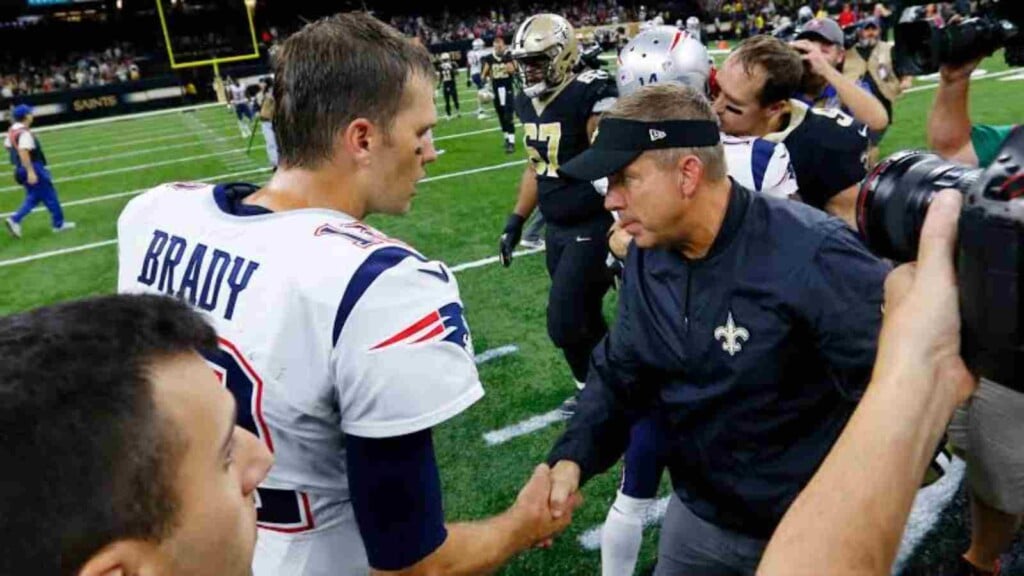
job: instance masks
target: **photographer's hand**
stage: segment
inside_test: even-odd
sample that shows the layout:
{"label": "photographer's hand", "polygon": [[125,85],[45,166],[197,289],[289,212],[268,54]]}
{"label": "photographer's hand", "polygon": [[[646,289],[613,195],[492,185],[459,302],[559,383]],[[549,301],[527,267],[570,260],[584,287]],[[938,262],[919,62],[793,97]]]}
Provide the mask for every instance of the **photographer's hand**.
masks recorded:
{"label": "photographer's hand", "polygon": [[953,263],[962,198],[956,191],[946,190],[934,196],[921,235],[918,263],[899,267],[886,281],[886,310],[872,382],[841,436],[814,477],[788,511],[771,540],[759,568],[759,574],[820,574],[822,565],[834,573],[889,575],[917,489],[955,407],[972,393],[976,385],[959,355],[960,327],[957,286]]}

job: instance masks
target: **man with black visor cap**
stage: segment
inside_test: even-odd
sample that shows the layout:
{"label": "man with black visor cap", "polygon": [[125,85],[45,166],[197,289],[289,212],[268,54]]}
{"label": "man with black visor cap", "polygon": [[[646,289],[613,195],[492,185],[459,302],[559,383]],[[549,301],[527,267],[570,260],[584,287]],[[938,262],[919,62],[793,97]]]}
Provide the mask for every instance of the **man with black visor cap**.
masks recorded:
{"label": "man with black visor cap", "polygon": [[581,484],[612,466],[623,454],[635,420],[654,413],[674,488],[661,536],[656,574],[753,574],[770,535],[795,497],[815,472],[848,420],[871,374],[880,326],[886,265],[871,255],[843,222],[803,204],[752,193],[727,177],[716,117],[704,95],[684,86],[665,84],[645,87],[619,101],[601,120],[592,147],[561,167],[564,176],[587,181],[609,176],[605,209],[618,211],[623,228],[633,237],[624,269],[617,323],[592,354],[587,382],[575,415],[547,459],[554,466],[551,504],[556,513]]}

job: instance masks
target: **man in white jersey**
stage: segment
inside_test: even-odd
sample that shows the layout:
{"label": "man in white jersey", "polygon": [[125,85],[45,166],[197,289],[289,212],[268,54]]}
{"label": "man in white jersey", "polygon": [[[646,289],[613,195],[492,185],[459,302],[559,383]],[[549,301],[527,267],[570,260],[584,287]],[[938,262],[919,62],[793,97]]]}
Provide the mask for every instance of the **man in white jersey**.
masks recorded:
{"label": "man in white jersey", "polygon": [[548,506],[549,469],[539,466],[515,503],[499,516],[472,523],[445,523],[430,429],[466,409],[483,395],[456,281],[448,267],[360,222],[368,213],[406,213],[425,165],[437,158],[428,134],[438,119],[433,102],[434,73],[428,52],[367,14],[350,13],[314,22],[284,42],[275,60],[275,124],[280,154],[279,169],[263,189],[250,185],[167,184],[132,200],[119,220],[120,265],[119,290],[171,293],[206,311],[221,337],[221,350],[207,358],[239,402],[238,424],[257,435],[275,455],[276,464],[257,492],[259,532],[253,568],[255,576],[476,574],[493,571],[517,552],[546,541],[570,522],[567,516],[554,519]]}
{"label": "man in white jersey", "polygon": [[478,102],[477,119],[485,119],[486,116],[482,108],[483,102],[479,95],[479,91],[484,90],[484,84],[482,76],[483,58],[490,52],[484,49],[485,44],[483,40],[479,38],[475,38],[472,42],[472,49],[467,53],[468,71],[468,78],[467,85],[473,84],[478,92]]}
{"label": "man in white jersey", "polygon": [[228,80],[228,87],[229,103],[236,115],[239,127],[243,138],[249,138],[251,131],[251,125],[253,118],[253,112],[247,96],[245,87],[241,85],[238,81],[229,77]]}
{"label": "man in white jersey", "polygon": [[[629,447],[625,453],[623,477],[615,500],[609,511],[602,532],[602,572],[604,576],[617,576],[633,574],[637,562],[642,538],[644,519],[651,513],[665,466],[660,429],[653,419],[644,418],[633,427]],[[711,66],[707,51],[697,38],[675,27],[661,26],[641,32],[620,52],[617,82],[620,96],[625,97],[650,84],[667,83],[683,84],[708,94],[711,90]],[[789,198],[797,194],[796,181],[785,145],[754,137],[733,136],[721,134],[729,177],[748,189],[770,196]],[[619,258],[624,258],[631,238],[624,230],[617,228],[610,240],[611,251]]]}

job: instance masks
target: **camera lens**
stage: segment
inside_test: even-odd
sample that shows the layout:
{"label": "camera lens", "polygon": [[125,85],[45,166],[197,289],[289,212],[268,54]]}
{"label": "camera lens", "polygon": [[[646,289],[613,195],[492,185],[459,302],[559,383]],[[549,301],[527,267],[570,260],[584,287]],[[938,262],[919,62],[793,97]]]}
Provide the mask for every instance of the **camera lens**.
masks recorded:
{"label": "camera lens", "polygon": [[942,189],[953,188],[965,193],[980,176],[983,171],[947,162],[935,154],[917,151],[904,151],[883,160],[869,175],[862,185],[858,198],[857,213],[858,228],[873,252],[880,256],[899,262],[916,260],[919,237],[926,213],[934,194]]}

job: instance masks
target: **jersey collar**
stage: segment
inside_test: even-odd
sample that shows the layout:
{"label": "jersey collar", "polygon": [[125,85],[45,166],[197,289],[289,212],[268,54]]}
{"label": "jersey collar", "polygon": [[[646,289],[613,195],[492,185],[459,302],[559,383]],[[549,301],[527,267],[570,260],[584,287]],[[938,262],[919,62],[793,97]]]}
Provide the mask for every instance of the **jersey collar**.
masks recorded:
{"label": "jersey collar", "polygon": [[213,190],[214,199],[219,209],[226,214],[245,217],[271,214],[274,212],[262,206],[242,203],[244,199],[258,190],[258,186],[247,183],[228,183],[215,186]]}

